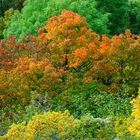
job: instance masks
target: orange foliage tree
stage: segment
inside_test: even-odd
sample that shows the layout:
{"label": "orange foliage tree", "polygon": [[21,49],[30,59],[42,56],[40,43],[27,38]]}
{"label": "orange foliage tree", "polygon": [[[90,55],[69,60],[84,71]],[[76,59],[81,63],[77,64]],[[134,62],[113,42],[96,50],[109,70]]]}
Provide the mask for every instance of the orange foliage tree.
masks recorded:
{"label": "orange foliage tree", "polygon": [[58,91],[58,85],[61,85],[61,73],[56,69],[49,63],[48,63],[47,59],[44,59],[44,61],[39,61],[34,58],[30,58],[26,57],[23,58],[19,58],[16,63],[16,67],[11,70],[7,71],[1,70],[0,73],[0,84],[1,82],[0,89],[0,94],[1,104],[5,105],[4,104],[5,101],[10,98],[17,99],[18,97],[18,101],[23,104],[29,102],[30,102],[30,98],[31,92],[35,91],[41,93],[50,92],[50,90],[53,95],[55,93],[52,91]]}
{"label": "orange foliage tree", "polygon": [[9,35],[9,40],[3,39],[2,41],[1,39],[0,46],[0,69],[5,69],[7,70],[15,67],[15,61],[19,59],[21,57],[33,57],[33,54],[36,52],[34,48],[30,45],[25,42],[23,43],[16,41],[15,37],[13,35]]}
{"label": "orange foliage tree", "polygon": [[80,77],[78,78],[84,77],[85,72],[89,70],[93,65],[93,62],[96,58],[96,54],[97,56],[98,52],[97,48],[99,45],[100,36],[92,31],[92,30],[87,28],[87,24],[84,18],[80,16],[80,15],[70,11],[64,10],[61,14],[60,16],[55,16],[51,18],[47,21],[47,23],[44,28],[39,29],[39,35],[36,37],[30,36],[29,39],[33,44],[37,49],[38,50],[37,57],[44,56],[45,56],[54,67],[60,70],[63,74],[62,78],[64,82],[69,81],[73,81],[68,78],[75,74],[76,72],[76,75],[80,75]]}
{"label": "orange foliage tree", "polygon": [[[3,40],[1,43],[1,62],[2,66],[1,73],[1,89],[1,99],[5,99],[9,96],[15,97],[18,95],[25,95],[25,92],[28,96],[28,93],[35,89],[43,90],[43,92],[46,90],[54,94],[60,93],[63,90],[75,83],[78,83],[76,76],[74,72],[78,73],[82,73],[82,69],[85,68],[88,70],[92,63],[92,56],[96,51],[96,45],[98,45],[100,39],[98,35],[87,28],[87,24],[84,18],[77,14],[76,13],[64,10],[60,16],[56,16],[49,19],[45,27],[39,30],[39,35],[36,37],[30,36],[28,39],[24,39],[24,43],[19,43],[15,41],[15,39],[11,36],[10,40]],[[41,69],[41,73],[37,63],[44,65],[44,69]],[[3,68],[8,65],[8,66],[14,69],[9,69],[3,72]],[[34,66],[35,71],[34,72],[29,68]],[[43,73],[47,71],[47,76]],[[3,64],[3,60],[7,64]],[[56,80],[52,79],[54,78],[59,78]],[[61,87],[61,80],[63,84]],[[2,79],[5,77],[6,74],[6,79]]]}
{"label": "orange foliage tree", "polygon": [[130,30],[126,30],[125,34],[116,35],[111,38],[111,39],[107,37],[104,35],[102,38],[99,49],[100,55],[103,59],[101,60],[105,62],[104,65],[107,61],[107,63],[110,68],[105,70],[109,71],[108,70],[112,73],[113,73],[113,77],[111,76],[112,83],[113,83],[120,88],[124,86],[124,85],[128,87],[126,87],[127,92],[130,92],[130,94],[137,94],[137,93],[140,77],[139,71],[140,71],[140,48],[140,37],[139,35],[135,35],[130,32]]}

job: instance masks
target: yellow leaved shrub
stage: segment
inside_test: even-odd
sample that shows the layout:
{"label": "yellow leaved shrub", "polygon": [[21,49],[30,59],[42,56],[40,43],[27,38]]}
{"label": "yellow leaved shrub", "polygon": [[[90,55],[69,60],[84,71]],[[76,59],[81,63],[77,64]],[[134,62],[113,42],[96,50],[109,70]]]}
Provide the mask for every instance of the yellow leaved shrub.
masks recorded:
{"label": "yellow leaved shrub", "polygon": [[79,127],[80,123],[79,121],[72,116],[71,117],[68,111],[63,112],[65,113],[57,112],[49,112],[39,115],[37,115],[33,116],[31,120],[26,124],[24,122],[20,124],[13,124],[6,134],[5,135],[0,137],[1,140],[7,140],[5,139],[12,140],[30,140],[39,139],[43,140],[45,139],[50,140],[54,137],[62,139],[69,139],[69,136],[76,133],[76,129]]}
{"label": "yellow leaved shrub", "polygon": [[139,94],[137,98],[132,101],[133,106],[133,110],[131,115],[132,117],[129,128],[128,129],[130,132],[132,134],[139,137],[140,135],[140,87],[139,90],[138,94],[139,92]]}

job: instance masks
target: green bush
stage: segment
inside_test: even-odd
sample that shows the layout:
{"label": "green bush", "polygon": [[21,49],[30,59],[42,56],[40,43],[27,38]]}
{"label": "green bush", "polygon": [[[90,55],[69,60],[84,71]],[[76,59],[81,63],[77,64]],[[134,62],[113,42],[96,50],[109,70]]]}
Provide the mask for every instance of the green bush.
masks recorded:
{"label": "green bush", "polygon": [[66,91],[65,91],[58,96],[54,98],[51,102],[51,109],[54,110],[59,110],[63,111],[67,109],[68,110],[72,113],[71,114],[78,117],[87,113],[89,113],[95,117],[105,117],[114,115],[117,116],[124,114],[126,115],[126,116],[130,114],[131,110],[130,98],[124,96],[124,97],[119,96],[119,94],[114,95],[110,93],[105,92],[101,89],[99,85],[92,83],[88,84],[82,85],[77,88],[69,89]]}
{"label": "green bush", "polygon": [[89,140],[93,139],[98,140],[112,140],[115,136],[114,122],[113,121],[111,118],[101,119],[103,118],[94,118],[92,115],[88,114],[87,115],[83,115],[80,119],[81,123],[77,134],[76,139],[80,139]]}

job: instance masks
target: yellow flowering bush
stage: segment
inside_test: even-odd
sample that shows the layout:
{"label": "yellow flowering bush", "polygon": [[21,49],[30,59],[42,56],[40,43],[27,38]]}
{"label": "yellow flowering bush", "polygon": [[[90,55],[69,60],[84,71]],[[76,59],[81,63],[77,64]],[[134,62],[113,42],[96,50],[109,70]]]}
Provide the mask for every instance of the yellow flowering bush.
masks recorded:
{"label": "yellow flowering bush", "polygon": [[26,124],[25,123],[17,124],[13,124],[9,130],[5,135],[0,137],[1,140],[6,140],[4,139],[13,140],[33,140],[37,138],[38,139],[45,140],[43,139],[51,140],[53,136],[61,139],[63,140],[71,138],[70,137],[70,135],[75,135],[76,133],[76,131],[80,124],[80,122],[72,116],[71,117],[68,111],[63,112],[65,113],[57,112],[48,112],[41,115],[37,115],[33,116],[31,120]]}
{"label": "yellow flowering bush", "polygon": [[127,129],[131,132],[130,133],[136,136],[140,136],[140,87],[139,90],[138,94],[139,92],[139,94],[137,98],[132,101],[133,106],[133,110],[131,115],[132,117],[129,128]]}

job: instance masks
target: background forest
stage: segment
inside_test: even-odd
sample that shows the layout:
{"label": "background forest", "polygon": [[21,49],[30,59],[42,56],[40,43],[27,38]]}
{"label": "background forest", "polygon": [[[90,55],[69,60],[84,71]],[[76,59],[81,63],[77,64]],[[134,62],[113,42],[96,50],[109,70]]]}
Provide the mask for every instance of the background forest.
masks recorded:
{"label": "background forest", "polygon": [[0,140],[93,140],[140,140],[140,91],[139,87],[140,79],[140,0],[59,0],[0,0]]}

